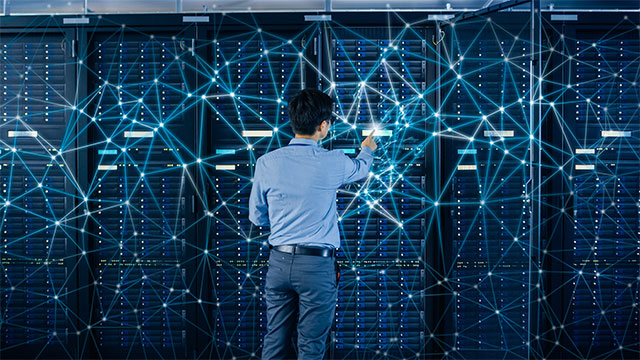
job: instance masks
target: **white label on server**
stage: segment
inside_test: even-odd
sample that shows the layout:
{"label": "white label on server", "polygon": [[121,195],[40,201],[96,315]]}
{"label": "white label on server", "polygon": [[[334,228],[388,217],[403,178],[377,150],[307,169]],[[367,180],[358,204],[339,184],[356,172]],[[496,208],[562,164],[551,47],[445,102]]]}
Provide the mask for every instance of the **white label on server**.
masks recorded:
{"label": "white label on server", "polygon": [[207,23],[211,20],[210,19],[208,16],[183,16],[183,22],[196,22],[203,23],[201,22]]}
{"label": "white label on server", "polygon": [[34,138],[38,136],[38,132],[36,131],[8,131],[8,137],[32,137]]}
{"label": "white label on server", "polygon": [[575,167],[576,170],[594,170],[595,168],[596,167],[592,164],[590,165],[576,164]]}
{"label": "white label on server", "polygon": [[578,19],[578,15],[576,14],[551,14],[551,21],[577,21]]}
{"label": "white label on server", "polygon": [[272,137],[273,135],[273,131],[269,130],[246,130],[242,131],[242,136],[245,137]]}
{"label": "white label on server", "polygon": [[124,137],[127,138],[142,138],[153,137],[153,131],[125,131],[124,133]]}
{"label": "white label on server", "polygon": [[98,170],[102,170],[106,171],[111,170],[117,170],[117,165],[99,165],[98,168]]}
{"label": "white label on server", "polygon": [[230,165],[221,164],[217,164],[219,165],[216,165],[216,170],[235,170],[236,166],[232,164]]}
{"label": "white label on server", "polygon": [[630,137],[632,132],[628,131],[606,130],[605,130],[602,130],[601,132],[601,136],[604,137]]}
{"label": "white label on server", "polygon": [[514,131],[512,130],[485,130],[484,132],[484,136],[487,137],[514,137]]}
{"label": "white label on server", "polygon": [[459,170],[476,170],[477,168],[477,166],[475,165],[458,165],[457,168]]}
{"label": "white label on server", "polygon": [[576,149],[575,153],[578,154],[595,154],[595,149]]}
{"label": "white label on server", "polygon": [[63,18],[63,24],[89,24],[89,18]]}

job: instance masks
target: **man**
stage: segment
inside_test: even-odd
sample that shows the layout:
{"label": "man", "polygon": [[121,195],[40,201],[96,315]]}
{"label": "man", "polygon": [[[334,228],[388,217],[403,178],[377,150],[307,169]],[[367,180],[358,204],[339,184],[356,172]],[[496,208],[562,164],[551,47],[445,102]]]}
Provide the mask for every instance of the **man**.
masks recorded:
{"label": "man", "polygon": [[265,296],[267,307],[267,333],[264,339],[262,355],[263,360],[291,358],[291,335],[297,326],[298,340],[298,359],[322,359],[325,351],[325,343],[334,318],[337,295],[337,265],[334,253],[340,244],[336,205],[336,192],[343,184],[360,180],[368,175],[373,159],[372,152],[377,148],[372,132],[362,143],[362,149],[356,159],[351,159],[340,150],[329,151],[318,146],[318,141],[326,137],[331,124],[333,101],[329,96],[318,90],[306,89],[291,99],[288,106],[290,120],[295,136],[287,146],[264,155],[257,160],[249,203],[249,218],[256,226],[271,226],[269,241],[271,249],[265,288]]}

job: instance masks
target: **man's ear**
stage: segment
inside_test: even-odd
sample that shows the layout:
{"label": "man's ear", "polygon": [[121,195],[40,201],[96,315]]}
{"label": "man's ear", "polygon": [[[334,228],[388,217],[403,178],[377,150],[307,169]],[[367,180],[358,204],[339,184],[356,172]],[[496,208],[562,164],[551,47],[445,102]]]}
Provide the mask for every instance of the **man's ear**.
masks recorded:
{"label": "man's ear", "polygon": [[318,132],[322,132],[323,126],[324,123],[325,125],[325,121],[323,121],[319,126],[318,124],[317,130]]}

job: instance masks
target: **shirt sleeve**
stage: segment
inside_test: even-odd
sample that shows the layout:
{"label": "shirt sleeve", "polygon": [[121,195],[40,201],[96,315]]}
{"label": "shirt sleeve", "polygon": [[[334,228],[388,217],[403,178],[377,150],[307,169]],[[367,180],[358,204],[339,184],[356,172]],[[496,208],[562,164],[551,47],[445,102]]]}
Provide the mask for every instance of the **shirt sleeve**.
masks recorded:
{"label": "shirt sleeve", "polygon": [[364,146],[356,158],[352,159],[347,156],[343,154],[344,162],[344,171],[343,184],[357,181],[367,176],[370,170],[373,160],[372,149],[366,146]]}
{"label": "shirt sleeve", "polygon": [[261,178],[264,176],[262,167],[263,167],[261,159],[258,159],[255,170],[252,187],[249,200],[249,218],[251,222],[257,226],[269,226],[268,207],[266,195],[266,189]]}

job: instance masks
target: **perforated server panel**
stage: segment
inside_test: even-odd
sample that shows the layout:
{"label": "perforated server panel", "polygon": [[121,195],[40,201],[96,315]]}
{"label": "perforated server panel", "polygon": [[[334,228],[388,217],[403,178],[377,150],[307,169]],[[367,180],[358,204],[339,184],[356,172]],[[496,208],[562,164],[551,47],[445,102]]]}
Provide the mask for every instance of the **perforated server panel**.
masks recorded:
{"label": "perforated server panel", "polygon": [[606,40],[601,39],[604,34],[593,31],[579,31],[576,36],[579,41],[567,41],[575,55],[569,66],[570,83],[575,84],[568,102],[572,103],[566,116],[574,134],[579,136],[572,152],[571,171],[573,228],[566,233],[565,248],[572,250],[567,255],[567,281],[572,285],[565,288],[566,314],[571,342],[568,350],[583,357],[621,356],[625,358],[637,357],[640,323],[636,307],[640,300],[637,284],[640,266],[639,216],[638,203],[640,194],[639,149],[638,97],[636,81],[638,69],[637,57],[640,52],[639,40],[625,35],[609,34]]}
{"label": "perforated server panel", "polygon": [[455,337],[454,356],[462,358],[527,358],[529,290],[529,205],[525,196],[529,176],[528,157],[528,109],[521,100],[528,94],[528,75],[525,70],[528,65],[528,43],[514,39],[513,35],[503,37],[494,33],[495,29],[471,31],[457,28],[457,37],[449,43],[450,67],[445,70],[451,92],[446,121],[453,134],[447,143],[446,152],[450,158],[447,173],[452,174],[449,185],[453,207],[451,211],[453,227],[453,261],[450,279],[455,305],[452,333]]}
{"label": "perforated server panel", "polygon": [[0,66],[2,94],[0,134],[0,171],[2,191],[2,264],[0,270],[0,357],[28,356],[50,356],[66,346],[73,327],[73,310],[66,307],[74,304],[73,297],[68,295],[76,286],[73,273],[74,255],[77,249],[74,245],[74,222],[68,218],[73,205],[69,194],[73,194],[66,174],[75,167],[74,162],[63,153],[70,145],[66,120],[69,113],[61,104],[66,103],[68,80],[74,78],[66,69],[67,54],[60,44],[64,37],[60,35],[3,34],[3,41],[0,47],[2,59]]}
{"label": "perforated server panel", "polygon": [[303,53],[307,45],[302,32],[292,39],[283,33],[281,38],[268,34],[260,36],[232,36],[219,33],[211,48],[214,59],[213,65],[204,71],[210,76],[205,91],[211,104],[212,168],[208,175],[214,187],[211,192],[210,206],[213,210],[209,224],[207,237],[211,240],[215,265],[211,299],[215,306],[212,314],[215,319],[215,343],[217,356],[227,358],[241,354],[259,354],[266,329],[266,316],[263,292],[269,252],[267,239],[269,227],[255,227],[248,219],[248,202],[256,159],[267,152],[286,145],[291,137],[286,108],[286,104],[290,97],[301,89],[304,69]]}
{"label": "perforated server panel", "polygon": [[324,84],[334,89],[338,119],[332,130],[332,148],[351,153],[358,152],[360,143],[372,128],[378,128],[378,137],[381,147],[376,153],[372,171],[377,174],[355,184],[348,185],[338,193],[337,205],[342,241],[339,258],[343,268],[339,291],[331,356],[337,358],[410,357],[419,356],[424,347],[424,315],[422,289],[424,278],[425,225],[423,216],[425,183],[424,172],[424,153],[426,105],[420,99],[426,85],[425,42],[413,34],[394,29],[392,38],[388,38],[388,29],[371,29],[354,28],[352,32],[337,28],[332,32],[330,53],[331,83]]}
{"label": "perforated server panel", "polygon": [[193,137],[189,129],[193,121],[184,116],[186,85],[184,69],[179,60],[183,51],[180,42],[161,37],[144,39],[128,33],[123,40],[101,39],[98,33],[91,44],[90,70],[92,74],[90,98],[95,106],[89,124],[91,167],[90,173],[95,175],[89,182],[92,215],[87,225],[94,245],[93,256],[94,294],[98,300],[93,307],[92,330],[101,354],[118,357],[185,357],[186,353],[188,312],[185,303],[193,300],[187,290],[191,275],[186,265],[185,220],[186,175],[182,164],[194,163],[188,152],[193,145],[175,134]]}

